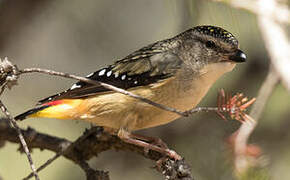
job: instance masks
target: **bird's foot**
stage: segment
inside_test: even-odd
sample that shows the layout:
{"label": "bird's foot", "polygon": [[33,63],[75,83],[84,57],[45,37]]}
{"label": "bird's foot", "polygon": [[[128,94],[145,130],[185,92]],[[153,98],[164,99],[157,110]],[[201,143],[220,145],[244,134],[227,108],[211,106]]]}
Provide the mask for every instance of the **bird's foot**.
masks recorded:
{"label": "bird's foot", "polygon": [[176,160],[180,160],[183,158],[174,151],[168,148],[166,144],[159,138],[150,137],[146,137],[141,135],[132,134],[129,132],[122,129],[120,129],[117,136],[125,142],[139,146],[144,148],[145,154],[148,154],[149,150],[157,151],[158,152],[172,159]]}

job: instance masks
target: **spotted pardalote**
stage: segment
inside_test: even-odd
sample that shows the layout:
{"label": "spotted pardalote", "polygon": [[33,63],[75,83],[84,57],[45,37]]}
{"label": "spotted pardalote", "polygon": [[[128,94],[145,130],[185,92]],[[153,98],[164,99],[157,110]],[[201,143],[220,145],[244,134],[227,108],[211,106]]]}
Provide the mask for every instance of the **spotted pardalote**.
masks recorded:
{"label": "spotted pardalote", "polygon": [[[90,79],[110,84],[146,98],[158,103],[181,110],[187,110],[196,106],[201,100],[215,81],[225,73],[231,71],[237,63],[245,62],[247,56],[239,49],[237,39],[229,32],[221,28],[213,26],[197,26],[186,31],[172,38],[156,42],[140,49],[120,60],[87,76]],[[168,123],[179,117],[176,114],[164,111],[153,106],[119,93],[112,91],[101,86],[94,85],[83,82],[77,82],[68,90],[41,100],[38,106],[17,116],[16,119],[22,120],[28,117],[42,117],[62,119],[71,119],[88,121],[97,125],[111,128],[115,130],[121,138],[135,144],[139,144],[131,141],[131,131],[152,127]],[[166,152],[168,156],[171,153]]]}

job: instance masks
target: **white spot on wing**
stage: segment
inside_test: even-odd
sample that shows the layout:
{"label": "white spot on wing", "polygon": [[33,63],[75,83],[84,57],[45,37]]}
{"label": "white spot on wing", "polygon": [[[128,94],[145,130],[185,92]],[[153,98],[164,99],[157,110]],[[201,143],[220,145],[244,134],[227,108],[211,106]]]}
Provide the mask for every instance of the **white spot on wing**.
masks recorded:
{"label": "white spot on wing", "polygon": [[139,81],[134,81],[134,84],[137,84],[138,82]]}
{"label": "white spot on wing", "polygon": [[107,72],[106,76],[107,74],[107,77],[110,77],[112,73],[112,71],[108,71],[110,72]]}
{"label": "white spot on wing", "polygon": [[80,86],[82,85],[75,84],[69,89],[72,90],[78,88],[82,87]]}
{"label": "white spot on wing", "polygon": [[98,75],[101,76],[103,76],[105,74],[106,70],[107,69],[104,69],[100,71]]}
{"label": "white spot on wing", "polygon": [[122,75],[121,78],[123,80],[125,80],[126,76],[127,75]]}

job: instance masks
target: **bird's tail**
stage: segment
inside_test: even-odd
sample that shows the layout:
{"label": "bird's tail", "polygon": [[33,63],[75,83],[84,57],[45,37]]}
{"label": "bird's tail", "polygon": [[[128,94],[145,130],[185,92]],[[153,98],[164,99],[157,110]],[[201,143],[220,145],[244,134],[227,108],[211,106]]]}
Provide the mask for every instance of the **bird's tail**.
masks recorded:
{"label": "bird's tail", "polygon": [[66,119],[71,119],[72,117],[73,112],[77,112],[78,107],[82,101],[83,100],[77,99],[62,99],[64,100],[59,100],[48,102],[27,111],[15,117],[15,120],[23,120],[29,117],[42,117],[47,118]]}

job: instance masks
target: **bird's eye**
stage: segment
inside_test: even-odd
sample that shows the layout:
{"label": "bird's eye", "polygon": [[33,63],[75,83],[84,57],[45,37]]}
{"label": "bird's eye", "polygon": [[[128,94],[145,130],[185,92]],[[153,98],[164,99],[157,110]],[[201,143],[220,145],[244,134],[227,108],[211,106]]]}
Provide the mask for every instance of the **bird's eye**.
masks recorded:
{"label": "bird's eye", "polygon": [[215,48],[216,46],[214,42],[212,41],[207,41],[206,43],[206,47],[209,48]]}

